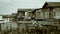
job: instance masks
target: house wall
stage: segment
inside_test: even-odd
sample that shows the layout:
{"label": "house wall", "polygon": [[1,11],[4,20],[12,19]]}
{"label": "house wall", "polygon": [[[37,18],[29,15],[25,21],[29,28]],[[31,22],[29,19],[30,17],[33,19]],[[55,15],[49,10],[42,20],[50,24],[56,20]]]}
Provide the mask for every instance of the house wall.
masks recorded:
{"label": "house wall", "polygon": [[44,19],[49,18],[49,9],[39,9],[41,10],[37,10],[36,13],[36,18],[39,19]]}
{"label": "house wall", "polygon": [[[60,18],[60,8],[55,8],[50,11],[50,9],[48,8],[47,9],[41,9],[41,10],[38,10],[36,11],[36,17],[37,19],[46,19],[46,18],[50,18],[49,16],[52,16],[52,18]],[[51,12],[51,14],[49,14]],[[50,11],[50,12],[49,12]]]}
{"label": "house wall", "polygon": [[49,9],[44,9],[42,10],[44,15],[43,15],[45,19],[48,18],[49,18]]}
{"label": "house wall", "polygon": [[[41,9],[41,11],[36,11],[37,17],[35,18],[44,18],[42,19],[46,18],[44,19],[49,18],[49,13],[50,9],[49,8],[47,9]],[[60,17],[60,8],[56,8],[52,9],[51,15],[53,19],[54,18],[59,19]],[[39,14],[39,12],[40,12],[40,13]]]}
{"label": "house wall", "polygon": [[42,10],[37,10],[36,13],[36,19],[44,19],[44,16]]}
{"label": "house wall", "polygon": [[54,9],[55,13],[55,17],[53,18],[60,19],[60,8],[56,8]]}

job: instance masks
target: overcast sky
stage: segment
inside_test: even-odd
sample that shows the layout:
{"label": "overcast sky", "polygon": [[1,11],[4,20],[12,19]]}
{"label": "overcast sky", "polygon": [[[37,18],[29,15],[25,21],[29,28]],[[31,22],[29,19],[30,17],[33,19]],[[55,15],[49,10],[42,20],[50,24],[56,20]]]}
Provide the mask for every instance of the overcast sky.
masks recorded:
{"label": "overcast sky", "polygon": [[44,4],[46,2],[60,2],[60,0],[0,0],[0,14],[7,14],[16,13],[18,8],[41,8]]}

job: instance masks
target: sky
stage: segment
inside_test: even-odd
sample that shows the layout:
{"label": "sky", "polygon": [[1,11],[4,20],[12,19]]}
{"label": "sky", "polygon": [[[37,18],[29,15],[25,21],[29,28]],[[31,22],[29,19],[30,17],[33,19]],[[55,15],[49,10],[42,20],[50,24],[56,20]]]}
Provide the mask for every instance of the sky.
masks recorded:
{"label": "sky", "polygon": [[42,8],[42,6],[43,6],[45,2],[60,2],[60,0],[0,0],[0,14],[7,14],[16,13],[17,11],[17,9],[26,8],[33,8],[31,9],[36,8]]}

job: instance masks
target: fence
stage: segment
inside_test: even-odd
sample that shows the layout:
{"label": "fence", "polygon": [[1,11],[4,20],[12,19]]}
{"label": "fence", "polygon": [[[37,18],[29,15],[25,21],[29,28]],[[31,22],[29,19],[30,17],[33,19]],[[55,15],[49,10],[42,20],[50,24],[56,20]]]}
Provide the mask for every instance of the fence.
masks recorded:
{"label": "fence", "polygon": [[[3,23],[3,24],[1,24],[1,31],[0,31],[0,34],[60,34],[60,30],[58,29],[60,26],[58,27],[58,26],[54,26],[54,25],[42,25],[42,27],[39,26],[39,25],[35,24],[32,23],[32,21],[30,21],[30,22],[29,21],[23,21],[27,23],[24,23],[21,21],[22,23],[19,22],[13,22],[13,23],[11,22],[10,23]],[[6,25],[6,24],[8,24]],[[29,23],[28,23],[29,22]],[[5,28],[4,28],[5,27]]]}

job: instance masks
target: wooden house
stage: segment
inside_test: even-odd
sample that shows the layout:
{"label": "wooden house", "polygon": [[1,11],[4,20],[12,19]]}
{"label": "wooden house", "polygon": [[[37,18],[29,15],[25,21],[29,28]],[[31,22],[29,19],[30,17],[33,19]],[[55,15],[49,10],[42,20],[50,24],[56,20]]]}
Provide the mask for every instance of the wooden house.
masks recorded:
{"label": "wooden house", "polygon": [[60,19],[59,16],[60,18],[60,2],[45,2],[42,8],[36,9],[36,19],[52,19],[57,18],[55,19]]}
{"label": "wooden house", "polygon": [[[48,10],[46,14],[47,14],[47,17],[49,14],[49,18],[59,18],[60,16],[59,14],[60,10],[60,2],[47,2],[43,5],[42,10],[46,9],[45,10]],[[43,11],[45,12],[47,11]]]}
{"label": "wooden house", "polygon": [[23,18],[26,20],[30,19],[27,17],[32,17],[33,15],[33,13],[31,13],[35,10],[33,9],[18,9],[17,16],[20,14],[25,17]]}

